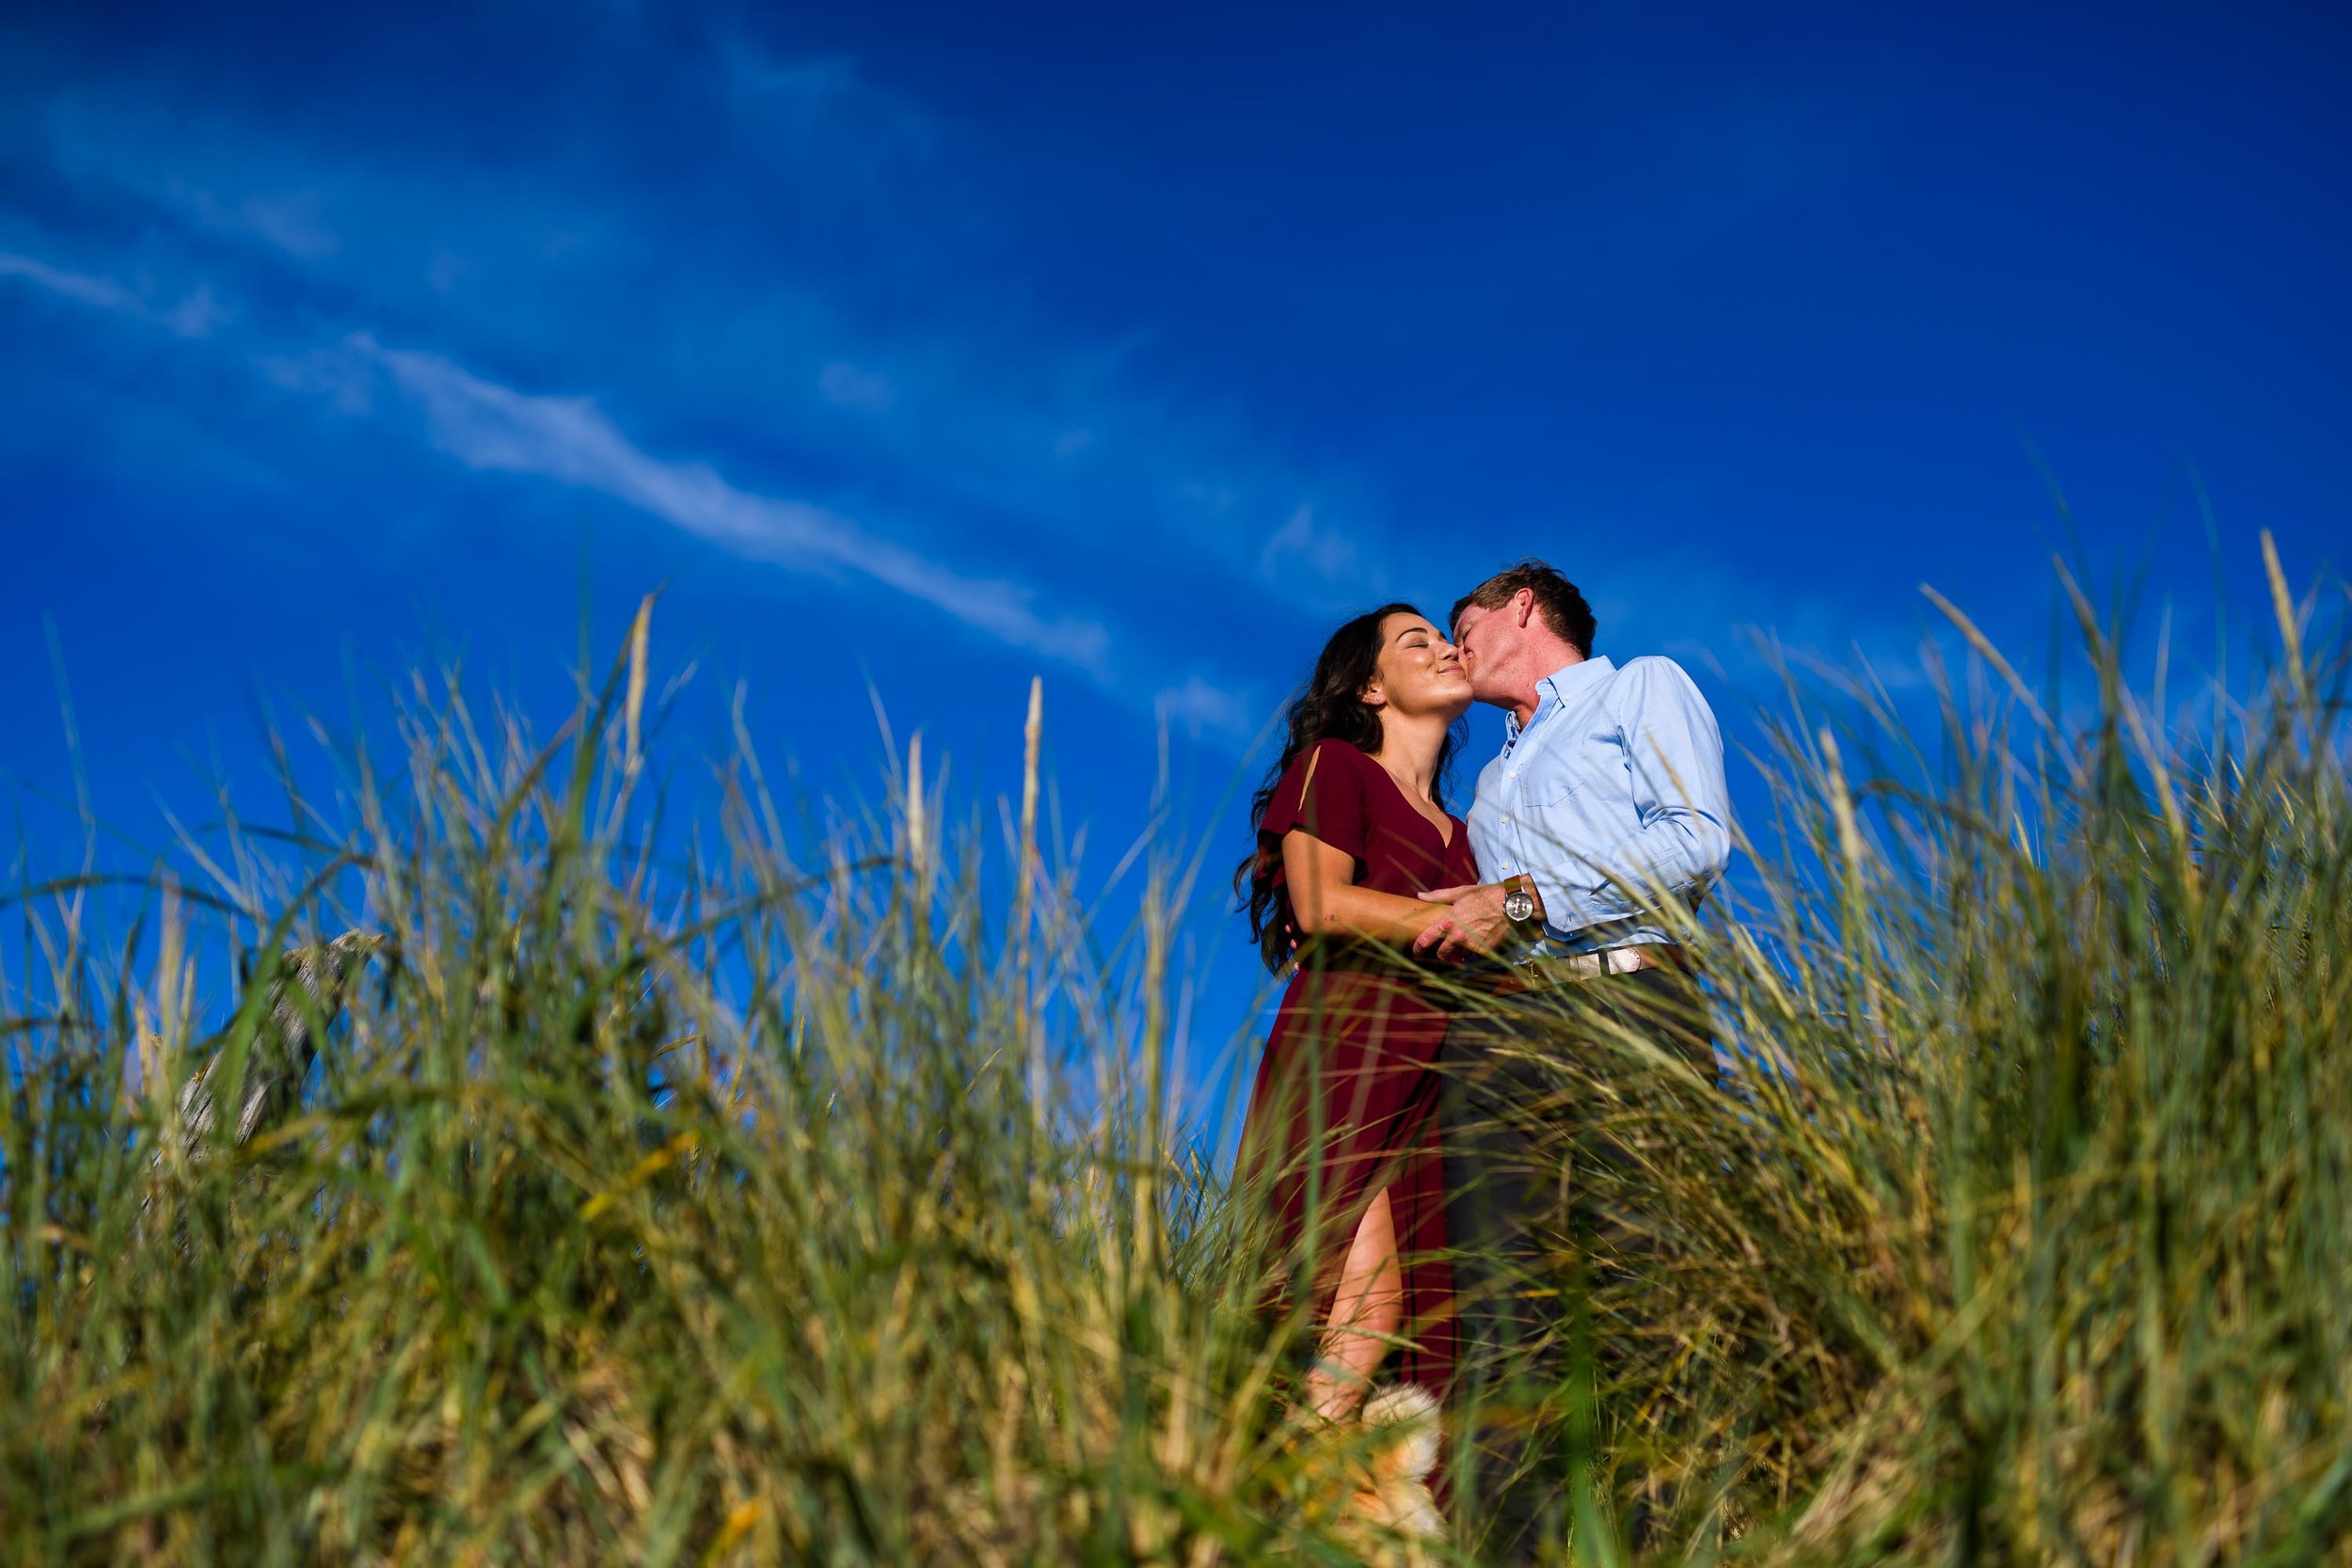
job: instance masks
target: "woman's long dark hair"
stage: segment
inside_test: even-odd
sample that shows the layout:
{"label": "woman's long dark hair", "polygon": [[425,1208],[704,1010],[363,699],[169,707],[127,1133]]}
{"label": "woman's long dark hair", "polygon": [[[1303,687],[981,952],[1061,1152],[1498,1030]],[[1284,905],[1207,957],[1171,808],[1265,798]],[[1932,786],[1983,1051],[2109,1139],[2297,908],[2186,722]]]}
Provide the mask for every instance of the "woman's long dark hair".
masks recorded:
{"label": "woman's long dark hair", "polygon": [[[1376,677],[1385,619],[1397,613],[1420,615],[1417,606],[1392,602],[1345,622],[1327,640],[1306,688],[1292,701],[1285,714],[1287,734],[1283,749],[1252,800],[1249,818],[1253,847],[1235,869],[1234,887],[1268,971],[1279,974],[1292,959],[1292,942],[1281,914],[1274,876],[1281,862],[1279,845],[1268,847],[1258,837],[1265,814],[1284,774],[1297,757],[1323,738],[1342,739],[1376,757],[1381,749],[1383,733],[1376,710],[1361,701],[1360,690]],[[1450,727],[1438,752],[1433,795],[1442,810],[1444,781],[1459,738]]]}

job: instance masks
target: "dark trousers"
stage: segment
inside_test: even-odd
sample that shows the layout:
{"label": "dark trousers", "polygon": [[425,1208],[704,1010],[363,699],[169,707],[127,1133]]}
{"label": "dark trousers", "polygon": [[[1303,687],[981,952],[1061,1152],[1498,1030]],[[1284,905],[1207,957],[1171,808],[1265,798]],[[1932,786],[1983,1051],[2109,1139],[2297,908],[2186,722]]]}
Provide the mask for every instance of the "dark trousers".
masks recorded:
{"label": "dark trousers", "polygon": [[1506,1013],[1460,1015],[1451,1026],[1440,1056],[1448,1239],[1453,1253],[1458,1346],[1456,1405],[1472,1416],[1470,1442],[1454,1465],[1455,1510],[1493,1561],[1518,1563],[1548,1558],[1565,1535],[1570,1423],[1589,1441],[1595,1430],[1591,1366],[1614,1360],[1610,1343],[1577,1338],[1586,1291],[1603,1275],[1647,1250],[1654,1228],[1624,1180],[1596,1183],[1588,1178],[1605,1164],[1623,1174],[1630,1157],[1604,1119],[1661,1091],[1671,1075],[1645,1070],[1624,1045],[1608,1043],[1613,1027],[1637,1033],[1713,1079],[1714,1065],[1703,1001],[1687,976],[1668,968],[1560,984],[1516,1000]]}

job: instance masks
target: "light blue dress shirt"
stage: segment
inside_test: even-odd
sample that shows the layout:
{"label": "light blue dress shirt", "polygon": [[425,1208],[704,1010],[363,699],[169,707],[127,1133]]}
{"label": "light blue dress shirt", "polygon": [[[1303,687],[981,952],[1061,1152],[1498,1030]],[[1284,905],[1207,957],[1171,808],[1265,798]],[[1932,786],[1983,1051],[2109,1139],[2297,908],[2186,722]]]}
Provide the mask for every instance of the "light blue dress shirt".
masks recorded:
{"label": "light blue dress shirt", "polygon": [[1645,656],[1617,668],[1606,657],[1585,659],[1539,681],[1540,704],[1524,728],[1507,718],[1505,748],[1481,773],[1467,823],[1483,879],[1492,883],[1525,873],[1540,894],[1546,919],[1545,951],[1553,956],[1670,939],[1666,931],[1639,913],[1661,888],[1694,902],[1721,877],[1728,861],[1730,817],[1720,729],[1689,674],[1671,659]]}

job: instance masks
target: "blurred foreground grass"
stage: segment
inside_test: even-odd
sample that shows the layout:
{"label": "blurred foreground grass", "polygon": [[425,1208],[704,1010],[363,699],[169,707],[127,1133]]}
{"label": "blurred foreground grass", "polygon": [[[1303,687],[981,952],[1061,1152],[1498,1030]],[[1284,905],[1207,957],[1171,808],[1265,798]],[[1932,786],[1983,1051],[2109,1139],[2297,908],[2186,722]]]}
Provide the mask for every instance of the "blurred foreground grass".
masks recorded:
{"label": "blurred foreground grass", "polygon": [[[421,681],[401,717],[398,766],[348,756],[342,800],[295,810],[299,840],[252,835],[146,904],[139,929],[102,939],[79,879],[13,894],[25,942],[0,993],[0,1553],[8,1562],[1348,1562],[1320,1532],[1347,1455],[1281,1437],[1278,1418],[1300,1325],[1260,1318],[1250,1227],[1169,1117],[1170,943],[1186,869],[1151,858],[1142,915],[1118,942],[1089,932],[1069,879],[1026,851],[984,879],[981,833],[942,834],[943,801],[917,786],[872,816],[791,832],[742,743],[714,821],[659,830],[642,800],[645,626],[551,745]],[[1940,678],[1942,733],[1913,736],[1867,683],[1819,710],[1793,693],[1770,756],[1776,820],[1750,825],[1763,897],[1692,927],[1739,1075],[1721,1094],[1610,1099],[1663,1234],[1591,1291],[1597,1331],[1637,1291],[1645,1331],[1608,1357],[1580,1561],[1620,1561],[1634,1548],[1610,1521],[1643,1516],[1642,1557],[1813,1563],[2352,1562],[2352,914],[2340,635],[2317,644],[2272,563],[2281,626],[2275,671],[2199,725],[2171,723],[2084,611],[2094,699],[2051,714],[1987,644]],[[269,956],[358,927],[388,940],[350,961],[340,1009],[289,985],[199,1007],[190,953],[230,930]],[[1644,1058],[1631,1039],[1559,1053],[1563,1087],[1606,1098]],[[319,1044],[315,1065],[277,1063],[289,1019]],[[247,1142],[230,1115],[264,1090],[274,1097]],[[181,1087],[216,1052],[206,1100]]]}

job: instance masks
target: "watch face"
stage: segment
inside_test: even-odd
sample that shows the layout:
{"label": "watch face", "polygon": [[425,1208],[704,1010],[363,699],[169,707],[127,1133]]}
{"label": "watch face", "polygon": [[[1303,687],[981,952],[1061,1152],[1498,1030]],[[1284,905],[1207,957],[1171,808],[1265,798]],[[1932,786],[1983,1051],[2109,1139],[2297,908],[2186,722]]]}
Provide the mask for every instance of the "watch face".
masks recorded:
{"label": "watch face", "polygon": [[1526,922],[1534,916],[1534,903],[1533,895],[1523,889],[1514,889],[1506,894],[1502,907],[1506,918],[1516,923]]}

